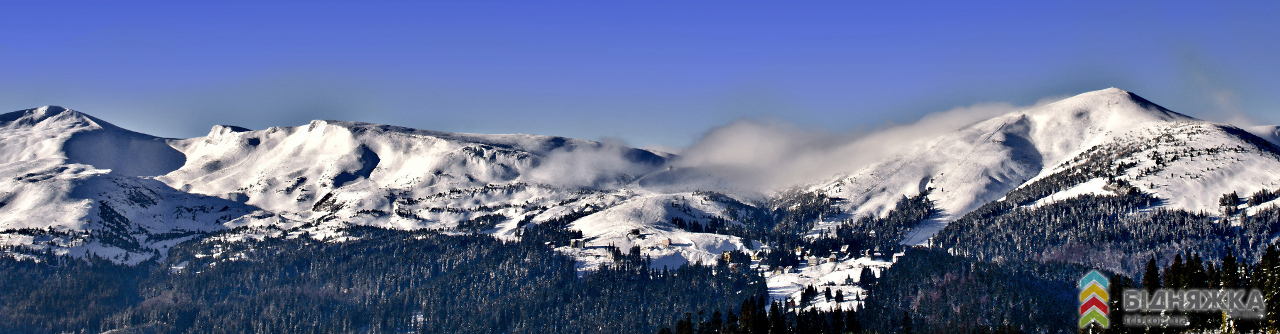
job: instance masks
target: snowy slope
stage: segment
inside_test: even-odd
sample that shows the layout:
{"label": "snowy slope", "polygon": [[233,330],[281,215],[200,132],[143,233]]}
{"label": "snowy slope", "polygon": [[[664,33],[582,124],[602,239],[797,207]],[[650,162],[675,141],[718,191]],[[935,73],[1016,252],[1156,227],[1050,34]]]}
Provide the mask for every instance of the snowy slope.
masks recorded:
{"label": "snowy slope", "polygon": [[[261,131],[251,131],[225,126],[215,126],[208,136],[175,142],[175,146],[190,158],[184,166],[160,179],[179,189],[240,200],[277,212],[297,212],[310,210],[321,197],[342,187],[344,193],[372,193],[387,190],[403,191],[428,195],[447,190],[521,181],[571,187],[604,185],[625,179],[628,174],[641,174],[662,164],[664,159],[648,151],[608,146],[594,142],[556,137],[524,135],[476,135],[444,133],[371,124],[329,121],[313,121],[308,126],[276,127]],[[584,163],[585,172],[554,175],[558,156],[565,154],[596,155],[614,159],[594,165]]]}
{"label": "snowy slope", "polygon": [[[706,223],[713,220],[742,225],[741,212],[769,199],[743,200],[698,190],[700,185],[663,183],[685,170],[666,168],[669,155],[605,143],[549,136],[458,134],[363,123],[318,120],[302,126],[252,130],[231,126],[214,126],[207,136],[180,140],[158,138],[122,129],[89,115],[57,107],[44,107],[0,115],[0,212],[0,240],[5,244],[72,254],[105,254],[129,263],[150,255],[195,232],[247,226],[240,237],[287,234],[342,238],[336,231],[350,223],[402,229],[428,228],[512,238],[527,224],[573,221],[569,227],[583,232],[587,248],[559,248],[580,257],[587,268],[604,253],[603,246],[639,247],[660,266],[696,261],[711,262],[723,251],[757,248],[757,242],[724,235],[689,231],[672,225],[673,218]],[[1162,206],[1215,213],[1219,195],[1280,188],[1280,127],[1241,128],[1197,120],[1162,108],[1131,93],[1113,88],[1084,94],[975,123],[876,164],[831,177],[828,181],[785,189],[773,196],[809,192],[839,198],[837,214],[822,215],[811,231],[819,231],[861,216],[884,216],[902,198],[926,191],[942,213],[909,233],[904,244],[922,244],[948,222],[988,202],[1000,200],[1016,189],[1043,185],[1064,173],[1086,171],[1090,179],[1055,185],[1056,192],[1025,204],[1040,205],[1085,194],[1109,193],[1113,182],[1124,182],[1163,199]]]}
{"label": "snowy slope", "polygon": [[[584,259],[584,269],[606,252],[596,246],[614,245],[627,250],[634,244],[625,237],[635,227],[657,237],[678,240],[670,247],[645,247],[646,254],[658,259],[654,264],[675,266],[690,261],[712,262],[722,251],[743,248],[745,242],[737,238],[706,233],[694,233],[654,224],[667,214],[618,214],[649,203],[659,207],[662,196],[628,186],[637,178],[664,165],[666,157],[647,151],[582,140],[546,136],[456,134],[361,123],[313,120],[308,126],[272,128],[258,131],[216,125],[207,136],[174,142],[174,146],[190,157],[182,168],[159,178],[177,189],[238,201],[271,211],[269,215],[248,216],[227,225],[260,227],[247,233],[270,234],[272,228],[297,226],[313,237],[341,237],[330,232],[347,223],[406,229],[428,228],[493,234],[500,237],[513,237],[521,224],[536,224],[565,217],[586,216],[569,228],[581,230],[592,247],[580,249],[561,248]],[[722,208],[697,206],[699,219],[721,214]]]}
{"label": "snowy slope", "polygon": [[174,146],[190,157],[183,167],[158,179],[178,189],[243,202],[280,214],[293,214],[300,219],[344,222],[398,228],[457,228],[459,224],[479,218],[497,218],[499,232],[508,233],[516,223],[556,206],[602,195],[665,163],[665,158],[647,151],[552,136],[455,134],[353,122],[315,121],[300,127],[275,127],[257,132],[228,126],[215,126],[208,136],[174,142]]}
{"label": "snowy slope", "polygon": [[[500,237],[513,237],[521,223],[538,224],[567,217],[582,217],[568,227],[583,232],[587,248],[558,248],[581,259],[584,271],[608,260],[606,246],[616,246],[625,252],[635,245],[654,260],[654,266],[675,267],[688,262],[713,263],[723,251],[754,248],[760,245],[732,236],[685,231],[670,224],[672,217],[705,224],[712,217],[740,225],[733,207],[746,204],[723,202],[727,197],[698,193],[659,194],[634,185],[634,180],[662,166],[667,158],[650,152],[587,141],[544,136],[453,134],[358,123],[317,121],[305,127],[275,128],[262,131],[245,131],[228,127],[215,127],[209,136],[177,142],[177,146],[191,158],[183,168],[160,178],[179,189],[237,200],[270,210],[277,215],[259,215],[232,222],[230,226],[298,226],[298,222],[318,222],[316,226],[303,227],[312,237],[340,237],[330,232],[342,224],[362,224],[405,229],[430,228],[493,234]],[[252,232],[276,235],[267,228]],[[343,174],[354,176],[340,183]]]}
{"label": "snowy slope", "polygon": [[198,233],[222,229],[221,224],[253,211],[252,207],[221,199],[179,192],[160,182],[133,175],[162,173],[178,168],[184,156],[167,145],[163,139],[128,131],[81,113],[57,107],[43,107],[0,115],[0,183],[0,245],[23,247],[27,251],[48,251],[58,254],[86,255],[93,254],[124,263],[136,263],[164,253],[165,249]]}
{"label": "snowy slope", "polygon": [[826,310],[842,309],[847,310],[859,310],[865,299],[870,282],[862,282],[863,271],[868,271],[868,277],[880,277],[903,253],[885,255],[879,260],[869,256],[845,256],[833,262],[829,262],[814,258],[798,268],[773,270],[765,270],[764,274],[769,288],[769,294],[772,300],[784,301],[789,300],[796,301],[801,300],[801,294],[808,285],[834,291],[842,291],[846,299],[838,303],[834,300],[827,300],[820,294],[814,304],[806,307],[815,309]]}
{"label": "snowy slope", "polygon": [[1260,126],[1246,127],[1242,129],[1270,142],[1275,145],[1280,145],[1280,126],[1274,125],[1269,125],[1267,126]]}
{"label": "snowy slope", "polygon": [[8,162],[44,159],[56,159],[63,162],[91,165],[101,169],[111,169],[113,173],[132,176],[147,175],[161,175],[176,169],[183,164],[185,158],[181,153],[169,146],[165,139],[129,131],[79,112],[55,106],[17,111],[0,115],[0,162]]}
{"label": "snowy slope", "polygon": [[[1231,126],[1201,121],[1165,109],[1127,91],[1113,88],[1083,94],[1047,105],[1011,113],[974,124],[884,162],[804,188],[848,200],[843,206],[848,216],[832,218],[815,226],[816,231],[849,217],[886,214],[900,197],[916,195],[927,188],[934,188],[929,196],[942,211],[941,215],[910,234],[904,244],[921,244],[952,220],[988,202],[1003,198],[1009,191],[1062,171],[1086,164],[1128,165],[1117,178],[1167,200],[1165,206],[1193,211],[1215,211],[1217,197],[1230,191],[1250,192],[1279,185],[1280,162],[1271,148],[1253,142],[1257,137]],[[1081,189],[1064,189],[1050,201],[1091,192]],[[1179,154],[1185,158],[1170,160]],[[1157,163],[1156,155],[1165,157]]]}
{"label": "snowy slope", "polygon": [[[604,255],[603,250],[592,252],[593,246],[615,246],[626,252],[633,247],[640,247],[643,253],[653,258],[653,266],[674,268],[688,262],[715,263],[723,251],[760,249],[760,242],[745,240],[738,237],[711,233],[691,232],[673,225],[672,221],[676,218],[706,226],[713,219],[723,219],[728,224],[739,225],[743,223],[734,217],[732,205],[706,193],[650,194],[633,196],[623,202],[580,219],[571,224],[569,228],[581,231],[587,247],[581,251],[571,251],[583,258],[589,254]],[[640,233],[632,234],[633,230]]]}
{"label": "snowy slope", "polygon": [[[246,227],[229,238],[293,235],[342,239],[339,229],[352,223],[402,229],[430,228],[514,238],[520,225],[587,216],[577,225],[594,244],[629,246],[625,234],[638,227],[677,241],[666,247],[645,249],[661,263],[674,266],[691,261],[712,262],[721,251],[748,247],[751,243],[734,237],[673,229],[649,220],[658,216],[617,214],[644,203],[681,203],[682,217],[689,220],[731,219],[732,214],[696,194],[660,195],[629,185],[636,179],[663,166],[670,155],[597,142],[548,136],[456,134],[354,122],[314,121],[304,126],[271,128],[257,131],[231,126],[214,126],[207,136],[181,140],[168,140],[128,131],[79,112],[56,107],[44,107],[1,115],[2,170],[13,177],[0,182],[0,240],[28,251],[51,250],[59,254],[98,255],[129,264],[142,261],[199,232]],[[587,259],[600,254],[600,248],[563,249]]]}

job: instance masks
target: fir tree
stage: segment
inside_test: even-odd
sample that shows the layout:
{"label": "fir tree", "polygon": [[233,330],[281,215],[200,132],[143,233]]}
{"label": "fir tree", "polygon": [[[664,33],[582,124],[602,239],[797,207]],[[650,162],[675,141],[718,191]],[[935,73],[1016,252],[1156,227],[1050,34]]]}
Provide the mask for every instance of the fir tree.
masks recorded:
{"label": "fir tree", "polygon": [[1151,292],[1161,288],[1159,268],[1154,257],[1152,257],[1148,262],[1142,278],[1142,287]]}
{"label": "fir tree", "polygon": [[790,334],[790,330],[786,320],[786,315],[780,310],[780,306],[778,302],[771,303],[769,311],[770,326],[769,333],[772,334]]}
{"label": "fir tree", "polygon": [[903,311],[901,320],[902,324],[902,333],[907,334],[912,333],[912,321],[910,316],[907,311]]}
{"label": "fir tree", "polygon": [[845,322],[846,332],[851,333],[861,333],[863,330],[862,326],[857,317],[856,312],[852,311],[846,311],[845,314]]}

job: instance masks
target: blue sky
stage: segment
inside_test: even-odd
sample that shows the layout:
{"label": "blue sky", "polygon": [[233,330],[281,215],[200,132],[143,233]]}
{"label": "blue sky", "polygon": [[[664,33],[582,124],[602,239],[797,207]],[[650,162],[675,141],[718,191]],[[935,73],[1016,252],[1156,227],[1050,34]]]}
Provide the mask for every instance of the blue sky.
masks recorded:
{"label": "blue sky", "polygon": [[777,121],[823,131],[857,131],[910,122],[928,113],[990,101],[1027,105],[1046,97],[1068,95],[1115,86],[1132,91],[1178,112],[1212,120],[1280,125],[1280,3],[1272,1],[1221,5],[1216,3],[1043,1],[747,2],[690,1],[498,2],[226,2],[222,1],[116,2],[0,2],[6,19],[0,21],[0,110],[10,111],[52,104],[80,110],[137,131],[168,137],[201,137],[216,123],[258,128],[304,124],[313,118],[363,121],[456,132],[549,134],[589,139],[616,138],[634,145],[687,146],[708,130],[743,118]]}

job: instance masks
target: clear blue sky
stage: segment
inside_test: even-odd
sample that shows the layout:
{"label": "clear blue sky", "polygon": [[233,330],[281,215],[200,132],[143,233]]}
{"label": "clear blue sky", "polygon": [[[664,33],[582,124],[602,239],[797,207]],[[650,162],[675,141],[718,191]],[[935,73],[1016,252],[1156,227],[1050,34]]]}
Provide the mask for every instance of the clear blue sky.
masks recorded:
{"label": "clear blue sky", "polygon": [[80,110],[134,130],[167,137],[202,136],[216,123],[258,128],[304,124],[311,119],[343,119],[455,132],[550,134],[590,139],[620,138],[633,145],[687,146],[709,128],[743,118],[779,120],[805,127],[844,131],[912,121],[927,113],[991,100],[1027,105],[1039,99],[1111,87],[1122,87],[1179,112],[1212,120],[1246,119],[1265,124],[1280,123],[1280,3],[1273,1],[1232,5],[1154,2],[1017,1],[972,3],[965,1],[717,2],[713,1],[451,2],[249,2],[205,1],[126,2],[0,1],[0,110],[9,111],[54,104]]}

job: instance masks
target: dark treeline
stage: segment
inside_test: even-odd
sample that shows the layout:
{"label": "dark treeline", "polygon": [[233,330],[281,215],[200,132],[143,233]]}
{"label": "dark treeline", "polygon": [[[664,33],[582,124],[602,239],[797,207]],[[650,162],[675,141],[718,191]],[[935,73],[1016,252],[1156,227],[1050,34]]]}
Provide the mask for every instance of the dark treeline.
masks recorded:
{"label": "dark treeline", "polygon": [[[857,315],[868,331],[885,332],[901,332],[906,324],[921,332],[1076,332],[1077,311],[1072,307],[1078,305],[1077,280],[1092,268],[1059,262],[1011,261],[996,263],[951,255],[937,249],[914,248],[874,284],[863,308]],[[1280,251],[1270,244],[1257,261],[1240,259],[1228,253],[1221,258],[1203,258],[1201,254],[1188,252],[1174,255],[1172,260],[1163,262],[1149,257],[1142,272],[1136,275],[1110,274],[1110,292],[1111,326],[1105,333],[1180,333],[1189,330],[1259,331],[1274,332],[1280,329]],[[1173,312],[1166,315],[1186,314],[1191,322],[1189,327],[1175,328],[1124,327],[1123,290],[1131,288],[1160,289],[1260,289],[1266,301],[1266,321],[1233,319],[1220,312]],[[897,322],[885,319],[905,319]]]}
{"label": "dark treeline", "polygon": [[[688,231],[732,235],[751,240],[760,240],[775,250],[765,255],[762,264],[777,267],[795,266],[804,260],[792,251],[798,247],[808,250],[811,256],[825,257],[839,251],[846,246],[853,251],[877,249],[888,251],[896,248],[899,241],[913,228],[937,212],[926,191],[915,196],[901,198],[890,213],[883,217],[862,217],[858,219],[848,219],[834,228],[822,232],[815,238],[806,236],[819,218],[840,215],[842,211],[836,206],[845,199],[829,197],[819,193],[805,192],[794,192],[783,195],[759,208],[741,203],[727,196],[711,192],[697,193],[727,206],[727,217],[708,217],[702,222],[677,217],[668,222],[677,227]],[[736,220],[743,224],[732,224],[729,220]]]}
{"label": "dark treeline", "polygon": [[1271,190],[1267,189],[1263,189],[1256,192],[1249,197],[1246,204],[1249,206],[1255,206],[1275,199],[1280,197],[1280,191]]}
{"label": "dark treeline", "polygon": [[904,332],[908,329],[923,333],[1048,332],[1075,332],[1077,280],[1089,269],[1073,264],[1029,262],[1012,262],[994,263],[949,254],[936,249],[912,248],[881,276],[873,285],[863,307],[856,314],[867,330],[880,333]]}
{"label": "dark treeline", "polygon": [[[1020,261],[991,262],[955,255],[934,248],[913,248],[878,280],[868,285],[871,292],[858,312],[809,310],[798,312],[794,309],[789,312],[775,303],[765,311],[765,303],[751,300],[739,308],[711,314],[688,314],[657,333],[904,333],[1077,333],[1078,280],[1093,267],[1060,262]],[[1244,332],[1272,332],[1280,330],[1280,252],[1273,245],[1267,247],[1258,261],[1246,261],[1229,254],[1219,259],[1202,258],[1198,253],[1178,253],[1162,265],[1154,258],[1147,259],[1142,273],[1131,276],[1110,272],[1111,327],[1104,333],[1179,333],[1187,331],[1216,330]],[[1266,321],[1232,319],[1219,312],[1189,312],[1191,326],[1182,328],[1124,327],[1123,290],[1128,288],[1165,289],[1257,289],[1263,292],[1267,309]]]}
{"label": "dark treeline", "polygon": [[[842,198],[830,197],[820,193],[797,191],[786,193],[767,202],[754,205],[745,204],[723,194],[703,191],[694,194],[725,205],[724,217],[710,216],[688,219],[674,216],[668,223],[677,228],[692,232],[725,234],[763,242],[774,250],[765,255],[762,264],[777,267],[796,266],[803,261],[803,256],[792,252],[798,247],[808,250],[808,255],[826,257],[846,247],[852,251],[882,249],[887,252],[895,248],[910,230],[937,212],[926,191],[914,196],[900,198],[891,212],[884,217],[863,217],[856,219],[846,219],[836,227],[821,232],[816,238],[807,236],[813,228],[815,222],[824,217],[836,217],[844,214],[838,205],[846,201]],[[679,211],[691,211],[672,204]]]}
{"label": "dark treeline", "polygon": [[1188,252],[1176,255],[1162,267],[1156,258],[1149,258],[1141,273],[1133,276],[1113,275],[1110,282],[1111,301],[1109,306],[1113,314],[1121,315],[1136,312],[1125,310],[1120,296],[1125,289],[1140,288],[1149,290],[1164,289],[1237,289],[1260,290],[1265,298],[1267,311],[1264,321],[1233,319],[1222,312],[1193,312],[1169,311],[1168,315],[1185,314],[1190,322],[1190,326],[1179,328],[1137,328],[1122,326],[1121,317],[1112,316],[1113,325],[1104,333],[1178,333],[1187,331],[1220,330],[1227,332],[1274,332],[1280,330],[1280,253],[1273,244],[1267,247],[1257,262],[1239,259],[1229,253],[1221,258],[1203,258],[1201,254]]}
{"label": "dark treeline", "polygon": [[99,332],[104,319],[142,301],[138,278],[148,276],[153,268],[117,265],[99,258],[83,260],[64,257],[46,257],[39,263],[30,260],[20,261],[0,255],[0,317],[0,332],[13,333]]}
{"label": "dark treeline", "polygon": [[685,312],[684,318],[677,321],[673,327],[664,327],[656,333],[662,334],[826,334],[861,333],[863,328],[855,312],[839,310],[824,311],[820,310],[809,310],[798,312],[785,312],[779,302],[766,303],[764,299],[749,298],[735,311],[730,309],[724,317],[719,310],[709,314],[700,311],[697,315]]}
{"label": "dark treeline", "polygon": [[894,209],[884,217],[865,217],[847,220],[831,230],[821,232],[816,238],[808,238],[796,235],[775,234],[771,241],[777,251],[771,252],[765,256],[763,264],[777,267],[798,266],[803,259],[793,251],[798,247],[808,250],[810,256],[825,257],[846,247],[852,252],[877,249],[887,252],[894,250],[910,230],[916,227],[922,222],[937,213],[932,201],[927,198],[929,191],[914,196],[901,198],[896,204]]}
{"label": "dark treeline", "polygon": [[1145,194],[1135,192],[1117,196],[1085,195],[1034,208],[1028,207],[1014,208],[1003,202],[992,202],[950,224],[933,238],[937,247],[950,250],[954,253],[986,260],[1045,261],[1065,261],[1134,274],[1143,268],[1143,259],[1153,256],[1163,256],[1164,262],[1177,253],[1192,251],[1216,258],[1225,257],[1227,250],[1238,250],[1237,256],[1256,260],[1271,237],[1280,233],[1280,209],[1269,208],[1239,217],[1237,226],[1209,214],[1161,209],[1145,212],[1139,212],[1159,201]]}
{"label": "dark treeline", "polygon": [[841,214],[841,210],[836,206],[846,201],[842,198],[830,197],[818,192],[791,191],[778,196],[764,206],[768,209],[775,224],[769,234],[761,239],[771,243],[784,243],[790,239],[799,238],[811,230],[815,221],[823,217],[831,217]]}
{"label": "dark treeline", "polygon": [[651,270],[647,259],[615,250],[613,263],[580,278],[573,259],[547,248],[544,241],[506,242],[487,236],[396,231],[369,227],[353,227],[343,231],[350,241],[328,242],[305,237],[252,239],[230,242],[214,238],[178,245],[166,260],[129,267],[95,259],[81,260],[48,256],[39,263],[0,257],[0,283],[7,288],[0,292],[0,333],[98,332],[126,328],[163,333],[219,333],[286,332],[292,333],[411,332],[603,333],[650,332],[681,319],[685,312],[728,310],[747,298],[761,298],[766,292],[760,276],[722,263],[712,266],[686,266],[669,270]]}
{"label": "dark treeline", "polygon": [[[828,197],[820,193],[804,192],[792,192],[766,202],[753,205],[746,204],[721,193],[700,191],[694,194],[725,205],[724,217],[712,215],[698,219],[688,219],[673,217],[669,223],[681,229],[693,232],[713,233],[736,236],[750,240],[757,240],[767,243],[777,243],[784,240],[796,239],[800,235],[808,232],[814,221],[823,216],[839,214],[840,210],[836,206],[844,199]],[[675,203],[671,204],[679,211],[690,213],[691,209],[681,208]],[[742,224],[733,224],[729,221],[737,221]]]}

